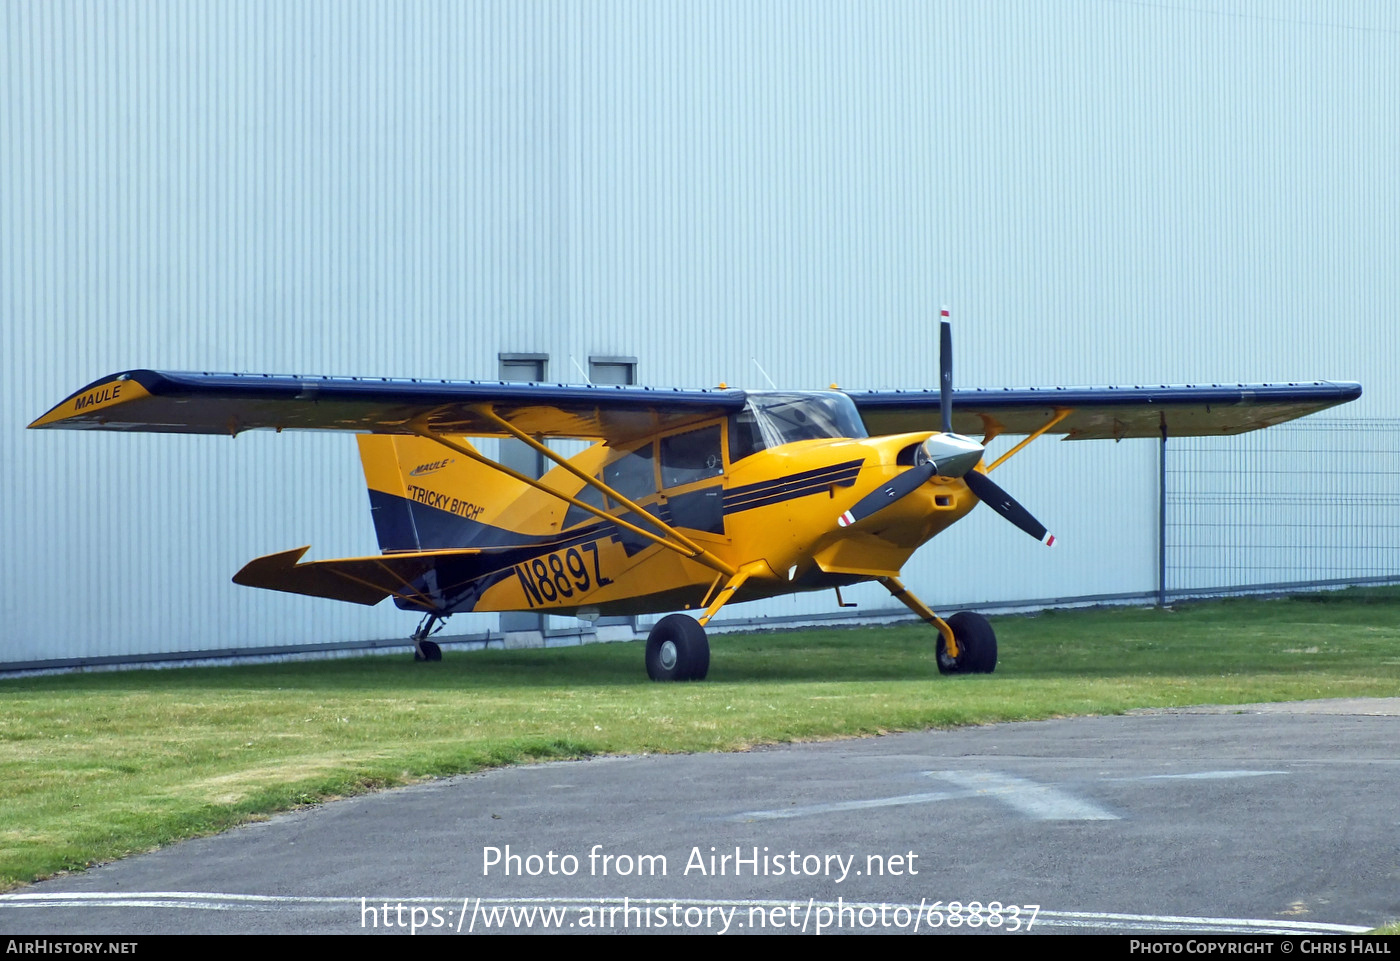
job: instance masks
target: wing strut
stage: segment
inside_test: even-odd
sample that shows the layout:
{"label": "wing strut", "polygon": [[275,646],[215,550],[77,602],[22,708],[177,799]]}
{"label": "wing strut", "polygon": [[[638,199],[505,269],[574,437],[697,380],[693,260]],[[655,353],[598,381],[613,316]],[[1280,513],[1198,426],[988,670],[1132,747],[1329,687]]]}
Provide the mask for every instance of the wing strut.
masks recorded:
{"label": "wing strut", "polygon": [[735,569],[658,519],[640,506],[597,479],[584,473],[558,454],[487,409],[482,412],[508,433],[525,443],[593,487],[637,513],[639,517],[662,531],[664,536],[659,536],[613,514],[549,487],[539,481],[505,466],[468,447],[456,443],[449,438],[421,426],[413,425],[412,432],[506,475],[517,481],[564,501],[601,519],[617,525],[652,542],[730,577],[735,576]]}
{"label": "wing strut", "polygon": [[[345,571],[333,568],[329,570],[334,575],[351,582],[372,589],[385,590],[398,601],[414,605],[430,612],[434,612],[434,607],[428,599],[428,595],[421,592],[405,593],[378,584]],[[412,589],[412,583],[386,564],[381,563],[376,566],[398,581],[406,589]]]}
{"label": "wing strut", "polygon": [[[1057,408],[1054,417],[1038,429],[1031,433],[1005,453],[996,459],[991,465],[987,467],[985,473],[990,473],[998,466],[1020,451],[1030,443],[1044,434],[1074,412],[1074,408]],[[989,435],[983,442],[991,439]]]}

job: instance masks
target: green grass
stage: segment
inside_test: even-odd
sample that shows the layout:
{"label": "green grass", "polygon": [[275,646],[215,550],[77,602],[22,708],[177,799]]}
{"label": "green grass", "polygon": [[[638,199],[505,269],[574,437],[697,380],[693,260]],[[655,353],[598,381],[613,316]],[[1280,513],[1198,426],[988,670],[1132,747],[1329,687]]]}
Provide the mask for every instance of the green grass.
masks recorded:
{"label": "green grass", "polygon": [[640,643],[522,651],[448,652],[440,665],[415,664],[405,655],[274,665],[53,676],[0,680],[0,889],[234,825],[277,810],[397,784],[517,762],[617,753],[741,750],[753,745],[999,721],[1120,712],[1135,707],[1400,694],[1400,590],[1336,592],[1280,601],[1226,601],[1162,610],[1079,611],[994,619],[1002,654],[995,675],[940,678],[932,661],[932,631],[922,625],[715,637],[708,682],[662,686],[645,680]]}

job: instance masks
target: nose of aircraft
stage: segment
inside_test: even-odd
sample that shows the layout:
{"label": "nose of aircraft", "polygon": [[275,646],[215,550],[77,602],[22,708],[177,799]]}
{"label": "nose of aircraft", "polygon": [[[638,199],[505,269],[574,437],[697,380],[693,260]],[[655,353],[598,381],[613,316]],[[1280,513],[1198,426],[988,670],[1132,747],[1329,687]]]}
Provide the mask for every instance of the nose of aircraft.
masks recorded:
{"label": "nose of aircraft", "polygon": [[983,473],[975,469],[984,454],[984,445],[952,431],[952,338],[948,307],[941,310],[940,349],[940,412],[942,431],[932,435],[923,443],[917,463],[862,499],[837,519],[838,526],[845,527],[859,522],[911,493],[934,476],[962,478],[974,495],[1004,518],[1048,546],[1054,543],[1055,537],[1023,507]]}
{"label": "nose of aircraft", "polygon": [[934,465],[934,474],[946,477],[962,477],[975,468],[982,458],[984,451],[984,447],[972,439],[956,433],[941,433],[930,436],[922,445],[923,457]]}

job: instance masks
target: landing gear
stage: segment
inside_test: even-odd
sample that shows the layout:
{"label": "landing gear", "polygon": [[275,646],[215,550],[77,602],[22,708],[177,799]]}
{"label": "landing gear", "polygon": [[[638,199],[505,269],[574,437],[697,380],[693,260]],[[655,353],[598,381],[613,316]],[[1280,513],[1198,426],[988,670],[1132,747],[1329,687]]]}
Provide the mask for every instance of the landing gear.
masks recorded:
{"label": "landing gear", "polygon": [[952,628],[960,655],[954,659],[947,654],[945,641],[940,632],[937,644],[936,658],[939,671],[944,674],[975,673],[992,673],[995,669],[998,657],[996,636],[992,628],[985,618],[975,612],[963,611],[950,616],[946,622]]}
{"label": "landing gear", "polygon": [[657,622],[648,636],[645,659],[649,677],[656,681],[702,680],[707,676],[710,658],[708,642],[704,628],[693,618],[682,614],[671,614]]}
{"label": "landing gear", "polygon": [[703,680],[707,676],[710,658],[709,647],[704,627],[726,603],[733,600],[747,580],[755,574],[772,573],[765,560],[748,562],[725,578],[723,573],[713,581],[701,604],[705,609],[698,620],[684,614],[672,614],[661,619],[653,628],[648,637],[645,660],[649,677],[657,681]]}
{"label": "landing gear", "polygon": [[[945,622],[915,596],[895,577],[882,577],[879,582],[895,597],[939,631],[936,649],[936,663],[941,674],[980,673],[992,673],[995,669],[998,657],[995,633],[985,618],[975,612],[965,611],[953,615]],[[948,641],[944,635],[945,630],[950,630],[958,652],[955,658],[947,653]]]}
{"label": "landing gear", "polygon": [[431,635],[443,630],[447,616],[431,612],[426,615],[411,638],[415,645],[414,656],[415,661],[423,662],[428,661],[432,662],[441,661],[442,655],[440,645],[428,639]]}

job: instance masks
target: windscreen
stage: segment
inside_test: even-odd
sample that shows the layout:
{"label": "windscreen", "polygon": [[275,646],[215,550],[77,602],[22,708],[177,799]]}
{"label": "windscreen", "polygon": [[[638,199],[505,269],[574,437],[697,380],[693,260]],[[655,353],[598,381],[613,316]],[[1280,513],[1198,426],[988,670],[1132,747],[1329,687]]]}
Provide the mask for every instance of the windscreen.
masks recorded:
{"label": "windscreen", "polygon": [[775,392],[749,392],[745,408],[730,420],[731,462],[760,450],[802,440],[836,438],[863,438],[869,436],[853,402],[845,393],[833,391],[817,393]]}

